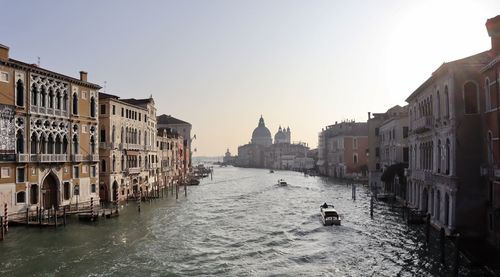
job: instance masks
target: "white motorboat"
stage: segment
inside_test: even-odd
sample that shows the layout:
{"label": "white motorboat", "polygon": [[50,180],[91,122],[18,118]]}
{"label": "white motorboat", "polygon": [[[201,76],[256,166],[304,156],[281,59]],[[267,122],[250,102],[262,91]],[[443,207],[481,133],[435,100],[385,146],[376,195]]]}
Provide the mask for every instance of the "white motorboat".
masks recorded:
{"label": "white motorboat", "polygon": [[283,179],[279,179],[277,185],[282,186],[286,186],[287,184],[287,182]]}
{"label": "white motorboat", "polygon": [[333,205],[321,205],[320,208],[321,217],[322,221],[325,226],[332,225],[340,225],[341,221],[339,216]]}

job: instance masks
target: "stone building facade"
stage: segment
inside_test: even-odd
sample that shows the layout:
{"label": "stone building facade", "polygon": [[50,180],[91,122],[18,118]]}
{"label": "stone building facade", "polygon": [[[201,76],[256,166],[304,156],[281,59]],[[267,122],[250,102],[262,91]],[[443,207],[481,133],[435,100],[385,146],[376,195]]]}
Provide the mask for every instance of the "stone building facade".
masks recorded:
{"label": "stone building facade", "polygon": [[12,212],[21,211],[38,207],[45,209],[84,202],[99,199],[98,184],[98,167],[99,155],[97,143],[98,139],[98,119],[97,111],[99,86],[87,81],[87,73],[81,70],[79,79],[44,69],[38,66],[21,62],[10,58],[8,47],[0,45],[0,131],[3,140],[0,152],[0,202],[6,203]]}
{"label": "stone building facade", "polygon": [[103,93],[99,94],[100,102],[99,128],[100,138],[99,142],[100,154],[100,195],[102,199],[108,201],[123,200],[139,193],[156,189],[157,183],[156,174],[158,167],[156,145],[156,111],[155,104],[152,98],[144,99],[121,99],[117,96]]}
{"label": "stone building facade", "polygon": [[157,176],[160,188],[167,187],[184,179],[184,164],[186,164],[184,160],[185,155],[184,155],[183,151],[184,138],[170,129],[165,129],[159,128],[157,136],[157,148],[159,164],[159,168]]}

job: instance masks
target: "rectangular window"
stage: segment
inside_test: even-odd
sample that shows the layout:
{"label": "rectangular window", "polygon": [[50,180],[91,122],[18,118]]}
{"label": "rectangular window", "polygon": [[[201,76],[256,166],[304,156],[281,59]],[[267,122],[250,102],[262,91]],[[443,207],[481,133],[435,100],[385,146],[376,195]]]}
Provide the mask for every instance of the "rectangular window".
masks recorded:
{"label": "rectangular window", "polygon": [[106,113],[106,105],[100,105],[100,113],[101,115],[105,115]]}
{"label": "rectangular window", "polygon": [[403,128],[403,138],[407,138],[408,136],[408,127],[406,126],[404,127]]}
{"label": "rectangular window", "polygon": [[139,113],[139,121],[143,120],[141,118],[141,115],[143,114]]}
{"label": "rectangular window", "polygon": [[16,177],[16,181],[19,183],[25,182],[26,180],[25,172],[25,168],[23,167],[18,167],[17,170]]}
{"label": "rectangular window", "polygon": [[116,109],[115,105],[112,105],[112,114],[115,115],[116,113]]}
{"label": "rectangular window", "polygon": [[100,142],[106,142],[106,132],[103,128],[100,132]]}
{"label": "rectangular window", "polygon": [[83,91],[82,94],[82,99],[87,99],[87,92]]}
{"label": "rectangular window", "polygon": [[73,178],[80,178],[80,173],[79,168],[78,166],[74,166],[73,169]]}
{"label": "rectangular window", "polygon": [[375,155],[376,157],[380,157],[380,148],[378,147],[376,147],[375,151]]}
{"label": "rectangular window", "polygon": [[121,108],[121,117],[124,117],[124,108]]}
{"label": "rectangular window", "polygon": [[357,149],[358,147],[357,138],[353,138],[353,149]]}
{"label": "rectangular window", "polygon": [[7,167],[2,167],[1,170],[0,177],[3,178],[10,178],[11,176],[11,169]]}
{"label": "rectangular window", "polygon": [[64,200],[69,200],[70,198],[70,183],[68,182],[64,182],[63,187],[63,192]]}
{"label": "rectangular window", "polygon": [[91,177],[96,177],[97,173],[96,168],[96,166],[91,166]]}
{"label": "rectangular window", "polygon": [[0,72],[0,81],[3,82],[7,82],[8,84],[9,80],[9,74],[6,72]]}
{"label": "rectangular window", "polygon": [[404,147],[403,150],[403,161],[406,163],[410,162],[409,161],[409,149],[408,147]]}
{"label": "rectangular window", "polygon": [[91,193],[96,193],[96,185],[95,184],[91,184]]}

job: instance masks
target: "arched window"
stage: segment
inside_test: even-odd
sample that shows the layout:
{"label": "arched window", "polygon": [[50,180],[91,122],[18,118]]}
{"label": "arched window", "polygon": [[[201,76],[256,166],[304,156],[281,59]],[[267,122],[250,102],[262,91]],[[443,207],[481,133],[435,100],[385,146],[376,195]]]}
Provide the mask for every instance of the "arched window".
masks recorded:
{"label": "arched window", "polygon": [[67,111],[68,100],[68,96],[67,93],[64,93],[63,100],[62,104],[64,112],[65,111]]}
{"label": "arched window", "polygon": [[112,142],[115,143],[116,139],[115,135],[116,131],[115,125],[113,125],[112,130]]}
{"label": "arched window", "polygon": [[44,133],[43,135],[42,133],[41,137],[40,146],[40,153],[43,154],[47,154],[47,140]]}
{"label": "arched window", "polygon": [[73,137],[73,154],[78,154],[79,152],[79,147],[78,138],[76,134]]}
{"label": "arched window", "polygon": [[41,91],[41,100],[40,102],[42,103],[40,103],[42,107],[46,107],[46,90],[44,86],[42,86]]}
{"label": "arched window", "polygon": [[441,116],[441,98],[439,90],[437,92],[437,118],[440,118]]}
{"label": "arched window", "polygon": [[356,164],[358,163],[358,156],[359,155],[355,154],[353,156],[353,163]]}
{"label": "arched window", "polygon": [[49,108],[54,108],[54,95],[55,97],[53,90],[51,89],[50,88],[49,93],[48,104]]}
{"label": "arched window", "polygon": [[120,140],[123,145],[124,142],[124,129],[122,125],[121,130],[121,135]]}
{"label": "arched window", "polygon": [[112,172],[115,172],[116,170],[116,159],[115,155],[113,155],[112,160]]}
{"label": "arched window", "polygon": [[103,159],[101,162],[101,172],[106,172],[106,161]]}
{"label": "arched window", "polygon": [[16,105],[19,106],[24,106],[24,85],[22,80],[18,80],[16,84]]}
{"label": "arched window", "polygon": [[490,87],[490,82],[488,78],[486,78],[485,83],[485,107],[486,111],[489,111],[491,108],[491,104]]}
{"label": "arched window", "polygon": [[138,136],[138,144],[141,144],[141,132],[139,129]]}
{"label": "arched window", "polygon": [[142,167],[142,158],[143,157],[139,156],[139,165],[137,166]]}
{"label": "arched window", "polygon": [[54,154],[54,139],[51,133],[48,138],[48,145],[47,150],[48,148],[47,154]]}
{"label": "arched window", "polygon": [[74,115],[77,115],[78,113],[78,96],[75,92],[73,95],[73,109],[72,111]]}
{"label": "arched window", "polygon": [[62,97],[60,92],[61,91],[57,90],[56,97],[56,109],[59,109],[60,111],[61,107]]}
{"label": "arched window", "polygon": [[445,86],[445,91],[444,95],[445,99],[445,116],[449,118],[450,116],[450,109],[449,100],[450,102],[448,88],[449,87]]}
{"label": "arched window", "polygon": [[19,130],[16,135],[16,153],[21,154],[25,153],[24,152],[24,136],[22,130]]}
{"label": "arched window", "polygon": [[25,203],[26,199],[26,193],[23,191],[21,191],[16,194],[16,204]]}
{"label": "arched window", "polygon": [[464,86],[464,96],[465,114],[474,114],[478,113],[478,108],[477,91],[477,87],[475,83],[468,81]]}
{"label": "arched window", "polygon": [[34,106],[36,106],[38,102],[37,99],[38,101],[38,92],[37,88],[35,84],[32,85],[31,94],[31,104]]}
{"label": "arched window", "polygon": [[95,154],[96,152],[96,145],[94,136],[91,136],[90,143],[91,150],[91,154]]}
{"label": "arched window", "polygon": [[91,117],[96,117],[96,102],[94,97],[91,97],[90,106],[90,113]]}
{"label": "arched window", "polygon": [[488,161],[490,164],[494,162],[493,155],[493,148],[492,139],[492,135],[491,131],[488,131],[487,138],[487,145],[488,157]]}
{"label": "arched window", "polygon": [[446,150],[445,148],[446,154],[446,174],[449,175],[451,170],[450,169],[451,158],[450,155],[451,154],[450,147],[450,142],[448,138],[446,141]]}
{"label": "arched window", "polygon": [[62,143],[60,135],[57,135],[55,141],[55,154],[61,154],[62,150]]}
{"label": "arched window", "polygon": [[68,143],[69,143],[67,138],[65,135],[63,139],[62,150],[62,154],[66,154],[68,153],[67,149],[68,151]]}
{"label": "arched window", "polygon": [[437,221],[440,221],[441,205],[441,195],[440,190],[437,190],[437,194],[436,209],[436,214],[435,219],[436,217]]}
{"label": "arched window", "polygon": [[37,154],[38,152],[38,137],[36,133],[34,132],[33,131],[31,138],[31,154]]}
{"label": "arched window", "polygon": [[30,204],[34,205],[38,203],[38,185],[36,184],[32,184],[30,187]]}
{"label": "arched window", "polygon": [[124,157],[122,154],[121,159],[121,171],[124,171],[125,167]]}
{"label": "arched window", "polygon": [[438,157],[437,164],[437,172],[440,173],[441,173],[441,167],[442,155],[441,146],[441,142],[442,141],[438,140],[437,149],[437,159]]}

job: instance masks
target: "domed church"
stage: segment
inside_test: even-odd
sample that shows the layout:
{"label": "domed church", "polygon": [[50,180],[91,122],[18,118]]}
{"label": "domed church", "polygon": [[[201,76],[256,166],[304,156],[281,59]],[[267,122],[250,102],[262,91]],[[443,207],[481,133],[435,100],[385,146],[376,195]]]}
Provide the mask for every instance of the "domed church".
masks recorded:
{"label": "domed church", "polygon": [[261,114],[257,128],[255,128],[252,134],[252,135],[251,143],[254,144],[264,146],[268,146],[272,145],[272,138],[271,134],[269,130],[265,125],[263,118]]}

